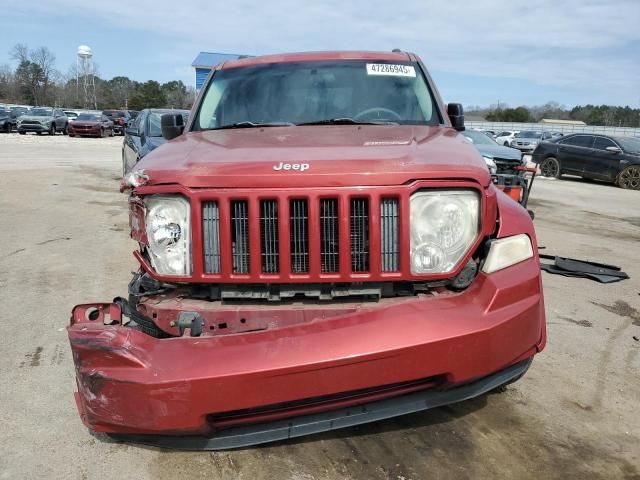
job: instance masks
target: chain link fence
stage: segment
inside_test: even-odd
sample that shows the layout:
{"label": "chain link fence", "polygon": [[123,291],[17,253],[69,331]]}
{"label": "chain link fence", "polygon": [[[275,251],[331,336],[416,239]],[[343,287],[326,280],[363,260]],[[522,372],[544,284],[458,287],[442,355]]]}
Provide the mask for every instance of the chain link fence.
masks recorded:
{"label": "chain link fence", "polygon": [[575,133],[603,134],[613,136],[636,136],[640,137],[640,128],[599,126],[566,124],[532,123],[497,122],[481,121],[465,121],[465,126],[470,129],[489,130],[493,131],[497,134],[503,131],[535,131],[540,132],[544,131],[553,132],[559,132],[565,135]]}

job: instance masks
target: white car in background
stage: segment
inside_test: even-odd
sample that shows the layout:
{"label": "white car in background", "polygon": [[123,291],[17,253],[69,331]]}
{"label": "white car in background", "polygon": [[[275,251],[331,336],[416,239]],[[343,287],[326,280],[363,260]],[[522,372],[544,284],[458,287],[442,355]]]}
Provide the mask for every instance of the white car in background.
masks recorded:
{"label": "white car in background", "polygon": [[519,131],[502,131],[497,134],[495,138],[496,143],[500,145],[506,146],[510,146],[511,142],[515,137],[515,135],[519,133]]}

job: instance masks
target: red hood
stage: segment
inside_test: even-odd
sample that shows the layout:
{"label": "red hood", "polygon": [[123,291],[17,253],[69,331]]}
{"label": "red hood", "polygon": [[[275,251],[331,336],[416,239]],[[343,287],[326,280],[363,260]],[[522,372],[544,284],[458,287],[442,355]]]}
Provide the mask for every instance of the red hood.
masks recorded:
{"label": "red hood", "polygon": [[75,121],[71,122],[72,127],[83,126],[87,126],[92,127],[101,126],[101,122],[97,121],[91,121],[81,120],[83,121],[73,120]]}
{"label": "red hood", "polygon": [[[260,188],[294,187],[399,185],[415,179],[472,179],[486,187],[491,179],[485,163],[475,148],[453,129],[443,127],[350,125],[346,126],[305,126],[234,129],[186,133],[152,152],[138,164],[137,169],[144,169],[148,176],[150,185],[176,183],[187,187]],[[281,164],[308,164],[305,170],[273,170]]]}

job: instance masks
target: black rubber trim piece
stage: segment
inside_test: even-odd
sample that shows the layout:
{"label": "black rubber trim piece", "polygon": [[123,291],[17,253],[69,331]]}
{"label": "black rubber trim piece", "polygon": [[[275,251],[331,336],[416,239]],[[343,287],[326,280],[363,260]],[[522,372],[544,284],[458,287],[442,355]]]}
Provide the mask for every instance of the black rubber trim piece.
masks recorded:
{"label": "black rubber trim piece", "polygon": [[212,437],[120,434],[110,434],[110,437],[120,441],[142,444],[162,448],[185,450],[224,450],[245,447],[344,428],[417,412],[474,398],[516,380],[527,372],[533,358],[529,358],[496,373],[472,382],[447,390],[427,390],[389,399],[381,400],[358,406],[260,424],[236,427],[222,430]]}

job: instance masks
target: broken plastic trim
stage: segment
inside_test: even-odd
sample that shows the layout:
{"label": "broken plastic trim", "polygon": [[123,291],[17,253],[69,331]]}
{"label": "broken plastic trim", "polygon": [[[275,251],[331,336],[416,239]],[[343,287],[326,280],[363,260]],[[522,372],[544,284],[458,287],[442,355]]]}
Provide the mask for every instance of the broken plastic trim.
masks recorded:
{"label": "broken plastic trim", "polygon": [[552,274],[557,274],[569,277],[586,278],[602,283],[611,283],[630,278],[628,274],[622,271],[620,267],[605,264],[550,255],[539,254],[540,258],[546,260],[553,260],[553,263],[541,262],[540,266],[542,270]]}
{"label": "broken plastic trim", "polygon": [[135,170],[126,174],[123,178],[120,185],[120,190],[121,192],[144,185],[149,182],[149,177],[146,173],[144,169]]}

